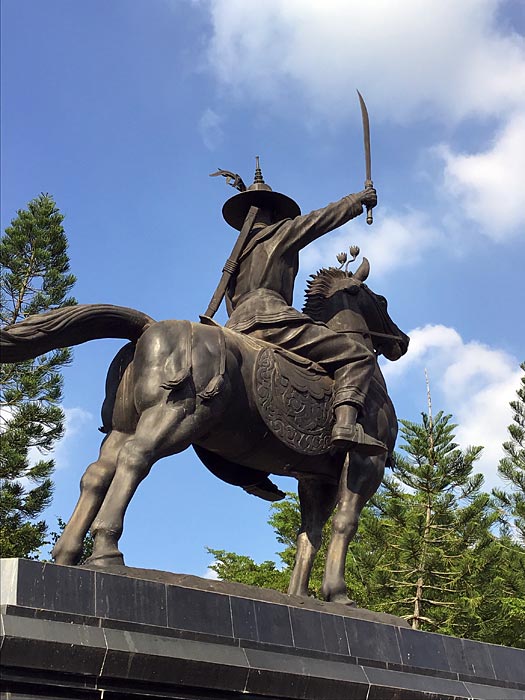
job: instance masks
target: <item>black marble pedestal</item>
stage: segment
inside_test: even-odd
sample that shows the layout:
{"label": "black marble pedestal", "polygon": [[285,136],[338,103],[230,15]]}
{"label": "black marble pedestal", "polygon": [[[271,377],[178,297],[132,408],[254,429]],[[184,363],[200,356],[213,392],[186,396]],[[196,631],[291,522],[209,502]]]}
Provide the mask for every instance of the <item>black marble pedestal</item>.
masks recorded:
{"label": "black marble pedestal", "polygon": [[223,699],[237,698],[269,700],[300,698],[312,700],[446,700],[472,698],[500,700],[525,699],[525,651],[410,630],[398,618],[280,594],[251,587],[161,572],[128,569],[94,570],[16,559],[1,560],[2,698],[12,700],[74,698],[113,700],[126,698]]}

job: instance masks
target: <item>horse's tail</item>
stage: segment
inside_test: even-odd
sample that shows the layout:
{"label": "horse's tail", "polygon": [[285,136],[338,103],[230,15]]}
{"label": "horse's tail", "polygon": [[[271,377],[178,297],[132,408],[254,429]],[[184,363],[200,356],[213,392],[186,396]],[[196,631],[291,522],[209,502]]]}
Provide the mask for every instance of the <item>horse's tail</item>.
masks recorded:
{"label": "horse's tail", "polygon": [[0,329],[0,358],[2,362],[9,363],[32,359],[51,350],[77,345],[91,340],[103,338],[120,338],[136,341],[147,328],[156,321],[150,317],[139,311],[130,308],[105,304],[83,304],[58,308],[44,313],[30,316],[19,323]]}

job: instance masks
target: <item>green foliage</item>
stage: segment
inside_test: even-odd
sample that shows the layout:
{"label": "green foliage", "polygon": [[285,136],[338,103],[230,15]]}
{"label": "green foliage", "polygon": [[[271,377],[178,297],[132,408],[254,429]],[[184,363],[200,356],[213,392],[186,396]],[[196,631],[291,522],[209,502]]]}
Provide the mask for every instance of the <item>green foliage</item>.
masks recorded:
{"label": "green foliage", "polygon": [[208,552],[213,555],[215,560],[209,567],[216,572],[221,580],[226,580],[286,592],[289,577],[288,572],[279,570],[274,561],[265,561],[260,564],[255,563],[250,557],[227,552],[223,550],[215,550],[208,547]]}
{"label": "green foliage", "polygon": [[[82,547],[82,553],[77,565],[83,564],[92,554],[94,543],[94,539],[89,531],[84,539]],[[66,522],[62,518],[58,517],[57,519],[57,523],[59,531],[54,531],[50,533],[50,539],[51,549],[55,545],[62,534],[66,526]]]}
{"label": "green foliage", "polygon": [[482,491],[483,478],[472,470],[482,448],[474,447],[460,451],[454,441],[454,426],[447,415],[440,413],[434,418],[423,414],[422,424],[401,421],[401,436],[406,442],[400,446],[405,456],[397,455],[394,475],[387,478],[370,506],[377,516],[372,532],[362,532],[372,547],[383,553],[379,566],[368,574],[368,600],[374,609],[386,611],[405,617],[416,628],[496,643],[525,646],[525,639],[522,631],[523,607],[518,601],[525,601],[524,550],[508,538],[495,536],[498,513],[490,496]]}
{"label": "green foliage", "polygon": [[483,634],[478,637],[484,641],[518,647],[525,648],[525,548],[515,540],[503,535],[498,539],[499,551],[499,556],[491,572],[491,578],[479,583],[485,587],[488,603],[485,607],[484,614],[484,625]]}
{"label": "green foliage", "polygon": [[454,427],[449,417],[440,413],[434,418],[423,413],[421,424],[401,421],[401,434],[405,441],[402,448],[407,457],[397,455],[394,476],[386,478],[383,486],[373,500],[381,515],[381,525],[388,534],[390,560],[385,567],[389,577],[384,581],[389,601],[384,607],[408,619],[414,628],[464,635],[468,624],[472,635],[472,620],[479,612],[481,600],[476,594],[475,579],[482,576],[494,556],[494,545],[491,528],[497,517],[488,495],[480,491],[483,481],[482,476],[473,474],[473,465],[483,448],[471,447],[462,452],[454,442]]}
{"label": "green foliage", "polygon": [[521,387],[516,391],[518,399],[509,403],[513,411],[513,422],[508,428],[510,440],[502,444],[506,456],[499,462],[498,471],[503,480],[510,486],[512,492],[508,493],[500,489],[495,489],[494,494],[503,510],[503,520],[509,530],[522,540],[520,541],[525,545],[525,362],[520,365],[524,373],[521,379]]}
{"label": "green foliage", "polygon": [[[0,398],[0,549],[3,557],[33,557],[46,541],[47,525],[37,517],[51,501],[53,460],[41,458],[62,435],[64,428],[64,414],[59,405],[62,398],[62,377],[59,371],[71,361],[71,350],[61,349],[31,361],[0,365],[0,379],[2,387]],[[62,224],[63,218],[50,195],[43,194],[29,203],[27,210],[19,211],[0,242],[0,264],[2,269],[0,318],[2,325],[11,325],[32,314],[76,303],[68,294],[76,279],[70,272],[66,238]]]}

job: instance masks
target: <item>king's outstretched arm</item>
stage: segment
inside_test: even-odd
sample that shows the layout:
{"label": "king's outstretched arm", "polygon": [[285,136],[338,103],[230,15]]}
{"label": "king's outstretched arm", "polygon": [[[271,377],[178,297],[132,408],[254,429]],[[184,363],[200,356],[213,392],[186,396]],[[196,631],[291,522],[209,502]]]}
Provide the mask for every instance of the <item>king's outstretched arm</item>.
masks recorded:
{"label": "king's outstretched arm", "polygon": [[284,223],[279,232],[285,249],[298,251],[327,233],[339,227],[363,213],[363,206],[372,209],[377,203],[377,195],[374,188],[368,188],[358,193],[348,195],[337,201],[329,204],[325,207],[296,218]]}

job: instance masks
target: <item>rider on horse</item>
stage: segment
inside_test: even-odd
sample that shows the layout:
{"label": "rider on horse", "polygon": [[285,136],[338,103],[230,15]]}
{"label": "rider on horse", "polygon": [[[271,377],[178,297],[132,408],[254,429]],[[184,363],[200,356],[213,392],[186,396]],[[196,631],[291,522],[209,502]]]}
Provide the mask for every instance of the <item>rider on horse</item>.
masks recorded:
{"label": "rider on horse", "polygon": [[357,421],[359,412],[363,407],[376,362],[373,352],[354,336],[335,332],[292,307],[293,286],[298,271],[300,250],[323,235],[361,214],[364,205],[370,208],[377,204],[376,190],[368,188],[357,194],[347,195],[337,202],[303,216],[297,204],[290,198],[272,190],[264,181],[257,161],[254,183],[248,188],[228,200],[222,209],[225,220],[233,227],[240,231],[251,206],[259,208],[250,235],[237,261],[236,274],[232,275],[226,294],[227,307],[230,317],[226,326],[231,329],[271,343],[318,363],[334,378],[334,397],[335,423],[332,433],[332,444],[335,449],[354,450],[366,455],[376,455],[387,451],[384,444],[366,433]]}

